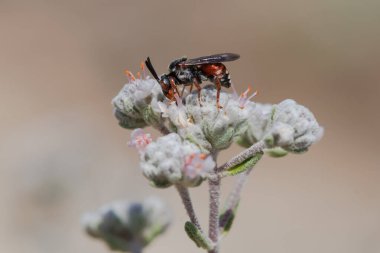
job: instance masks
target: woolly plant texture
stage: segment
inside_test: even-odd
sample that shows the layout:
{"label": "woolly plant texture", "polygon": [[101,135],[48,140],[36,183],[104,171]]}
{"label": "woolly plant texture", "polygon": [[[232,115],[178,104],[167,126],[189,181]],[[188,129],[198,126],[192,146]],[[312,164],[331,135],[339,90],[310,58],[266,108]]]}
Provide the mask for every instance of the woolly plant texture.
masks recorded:
{"label": "woolly plant texture", "polygon": [[[160,84],[156,80],[144,75],[136,79],[130,74],[131,79],[113,100],[114,113],[121,127],[132,130],[129,145],[136,148],[139,154],[142,173],[153,187],[164,188],[174,186],[180,195],[189,218],[185,225],[185,230],[190,239],[194,241],[195,245],[211,253],[218,253],[221,239],[231,228],[233,220],[236,216],[240,195],[243,185],[254,166],[258,163],[265,153],[272,157],[282,157],[290,153],[304,153],[323,136],[323,129],[318,123],[310,110],[291,99],[287,99],[277,104],[262,104],[251,101],[255,93],[249,96],[249,89],[240,95],[234,92],[220,92],[220,109],[216,105],[216,89],[213,84],[204,86],[200,93],[200,102],[197,91],[188,92],[174,102],[169,100],[163,95]],[[201,185],[205,180],[209,184],[209,225],[207,234],[199,222],[189,192],[189,188]],[[108,232],[108,226],[102,225],[109,215],[109,211],[103,211],[86,226],[90,234],[96,237],[103,237],[110,246],[119,250],[130,251],[129,242],[120,245],[109,242],[115,235]],[[217,158],[220,151],[228,148],[235,142],[247,149],[233,157],[225,164],[217,165]],[[236,184],[223,206],[220,205],[220,196],[221,180],[229,176],[236,177]],[[128,225],[128,234],[131,234],[130,238],[140,238],[142,245],[146,245],[154,237],[141,234],[143,229]],[[150,126],[157,129],[163,134],[155,140],[141,128]],[[117,232],[124,231],[119,222],[112,221]],[[158,232],[166,228],[167,222],[161,221]]]}

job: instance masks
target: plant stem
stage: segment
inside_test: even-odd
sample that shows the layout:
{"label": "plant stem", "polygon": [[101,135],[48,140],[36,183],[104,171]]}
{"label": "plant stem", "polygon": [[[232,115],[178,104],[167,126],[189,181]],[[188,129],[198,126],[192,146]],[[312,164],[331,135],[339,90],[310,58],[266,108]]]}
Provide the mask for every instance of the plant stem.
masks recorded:
{"label": "plant stem", "polygon": [[208,179],[209,187],[209,238],[214,242],[215,246],[209,253],[218,253],[219,249],[219,216],[220,194],[220,189],[221,177],[217,175],[217,160],[218,152],[211,152],[216,165],[215,166],[214,171],[215,177],[210,178]]}
{"label": "plant stem", "polygon": [[217,172],[221,172],[229,169],[239,164],[240,164],[247,159],[260,152],[262,152],[265,147],[265,145],[264,141],[259,141],[251,146],[251,147],[247,149],[231,159],[227,162],[221,166],[217,168]]}
{"label": "plant stem", "polygon": [[219,244],[218,246],[219,234],[219,212],[220,192],[220,177],[218,177],[214,179],[209,179],[209,192],[210,200],[209,198],[210,203],[209,222],[209,236],[211,240],[215,243],[215,248],[209,251],[209,253],[218,253],[219,248],[218,250]]}
{"label": "plant stem", "polygon": [[132,242],[131,241],[130,251],[133,253],[142,253],[142,246],[140,242],[136,241]]}
{"label": "plant stem", "polygon": [[240,199],[241,192],[244,185],[249,175],[253,168],[252,168],[237,176],[237,179],[233,188],[229,195],[225,204],[224,210],[234,209],[238,203],[238,202]]}
{"label": "plant stem", "polygon": [[177,184],[176,183],[176,188],[181,198],[183,203],[191,222],[202,232],[202,230],[195,212],[193,207],[189,192],[187,188],[181,185]]}

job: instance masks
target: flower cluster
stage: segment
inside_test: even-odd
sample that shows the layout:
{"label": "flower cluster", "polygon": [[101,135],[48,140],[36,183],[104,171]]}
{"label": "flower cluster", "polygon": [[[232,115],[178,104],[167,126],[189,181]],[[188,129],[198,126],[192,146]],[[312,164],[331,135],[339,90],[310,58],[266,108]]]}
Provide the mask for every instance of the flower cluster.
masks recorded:
{"label": "flower cluster", "polygon": [[201,104],[199,104],[197,92],[190,93],[184,100],[182,106],[182,100],[180,106],[173,104],[169,105],[164,111],[170,123],[171,129],[179,134],[182,138],[190,140],[200,146],[203,150],[212,151],[216,151],[228,148],[231,144],[236,136],[243,130],[248,119],[252,111],[255,107],[255,104],[244,97],[238,97],[232,94],[221,92],[220,97],[220,102],[222,109],[217,108],[216,103],[216,96],[217,92],[213,84],[203,88],[201,92]]}
{"label": "flower cluster", "polygon": [[296,153],[300,153],[306,151],[314,143],[320,140],[323,134],[323,128],[320,127],[313,114],[305,107],[296,103],[294,100],[288,99],[276,105],[266,105],[256,104],[256,108],[248,121],[248,128],[239,138],[239,143],[242,145],[247,147],[261,140],[266,142],[267,148],[271,149],[276,148],[281,148],[282,150]]}
{"label": "flower cluster", "polygon": [[310,111],[305,107],[296,103],[294,100],[288,99],[275,106],[272,121],[273,126],[266,138],[266,142],[269,147],[279,146],[288,151],[297,153],[306,151],[312,144],[320,140],[323,134],[323,128],[319,126],[319,125],[311,111]]}
{"label": "flower cluster", "polygon": [[158,106],[158,101],[163,101],[164,97],[162,93],[160,85],[155,80],[148,77],[133,79],[131,82],[126,84],[112,102],[115,108],[114,112],[117,119],[118,119],[121,126],[128,129],[133,129],[150,125],[155,126],[161,124],[162,119],[160,110]]}
{"label": "flower cluster", "polygon": [[92,213],[85,214],[82,221],[87,233],[91,236],[105,241],[111,249],[124,252],[136,252],[150,243],[153,239],[166,230],[170,223],[171,216],[166,207],[160,200],[154,197],[149,197],[141,203],[121,202],[117,202],[107,205]]}
{"label": "flower cluster", "polygon": [[[276,105],[255,103],[249,100],[257,93],[249,94],[250,88],[239,96],[235,93],[220,92],[220,104],[222,108],[216,107],[216,98],[217,92],[214,85],[205,86],[201,91],[199,101],[197,90],[181,98],[177,97],[177,102],[168,101],[162,93],[160,85],[153,79],[147,77],[133,80],[125,86],[113,100],[115,108],[115,115],[123,127],[134,129],[129,145],[137,148],[140,154],[142,172],[154,186],[163,187],[178,184],[188,187],[198,186],[212,171],[215,166],[215,162],[210,154],[228,148],[234,141],[247,148],[260,141],[265,141],[267,152],[280,157],[288,152],[300,153],[307,150],[310,146],[321,138],[323,130],[308,109],[292,100],[286,100]],[[166,136],[161,137],[153,142],[150,135],[137,128],[144,127],[150,125],[161,130],[165,129]]]}
{"label": "flower cluster", "polygon": [[164,188],[175,184],[179,184],[188,187],[192,187],[200,185],[203,180],[207,178],[207,176],[215,166],[215,164],[211,157],[204,153],[202,153],[198,146],[186,140],[183,140],[177,133],[172,133],[159,138],[155,141],[146,146],[144,153],[141,156],[141,163],[140,165],[143,173],[150,181],[154,186]]}
{"label": "flower cluster", "polygon": [[[285,100],[278,104],[263,104],[252,102],[251,98],[255,96],[256,92],[250,94],[250,87],[239,96],[236,92],[230,93],[222,91],[218,94],[215,85],[204,86],[200,92],[196,90],[180,97],[180,94],[174,93],[175,101],[169,101],[163,94],[160,84],[155,80],[138,74],[137,80],[130,72],[126,72],[130,80],[113,100],[115,115],[122,127],[132,130],[129,146],[136,148],[139,154],[141,171],[153,186],[160,188],[175,186],[182,200],[190,220],[185,223],[185,230],[190,239],[198,246],[209,252],[218,252],[219,244],[221,238],[220,233],[227,233],[230,229],[236,213],[242,187],[251,170],[260,160],[265,152],[272,156],[280,157],[289,153],[301,153],[307,151],[311,145],[319,140],[323,134],[323,128],[319,125],[314,116],[307,108],[289,99]],[[104,240],[112,249],[122,251],[141,252],[141,248],[150,243],[153,238],[165,231],[169,223],[170,218],[163,204],[156,199],[149,199],[141,203],[132,203],[120,202],[102,208],[98,211],[85,216],[84,223],[86,230],[91,236]],[[193,207],[188,188],[198,186],[207,178],[209,185],[209,233],[205,234]],[[238,174],[237,181],[222,210],[219,205],[221,182],[224,176],[234,176]],[[234,142],[246,148],[246,149],[218,167],[216,162],[219,152],[230,147]],[[159,130],[162,135],[155,140],[141,128],[151,126]],[[221,107],[217,106],[217,95]]]}

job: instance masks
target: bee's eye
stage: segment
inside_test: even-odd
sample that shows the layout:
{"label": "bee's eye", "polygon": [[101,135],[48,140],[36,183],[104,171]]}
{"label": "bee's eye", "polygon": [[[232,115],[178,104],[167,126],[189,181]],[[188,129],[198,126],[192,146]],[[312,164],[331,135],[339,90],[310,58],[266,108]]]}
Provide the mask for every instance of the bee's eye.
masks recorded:
{"label": "bee's eye", "polygon": [[163,90],[168,90],[170,87],[169,79],[164,77],[164,78],[161,79],[161,85]]}

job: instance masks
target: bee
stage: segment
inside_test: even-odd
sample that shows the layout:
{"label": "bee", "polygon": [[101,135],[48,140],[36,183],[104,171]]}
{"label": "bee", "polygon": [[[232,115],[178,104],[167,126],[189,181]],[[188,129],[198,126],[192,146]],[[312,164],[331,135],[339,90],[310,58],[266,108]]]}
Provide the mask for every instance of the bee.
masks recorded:
{"label": "bee", "polygon": [[[185,87],[190,85],[190,93],[192,90],[194,84],[198,92],[198,100],[201,106],[200,98],[202,89],[200,84],[204,81],[209,81],[216,85],[217,93],[217,107],[222,108],[219,103],[220,93],[222,86],[228,88],[231,86],[231,79],[226,67],[222,62],[234,61],[240,58],[239,54],[227,53],[218,54],[191,59],[187,59],[187,57],[183,57],[172,61],[169,65],[169,72],[158,77],[149,57],[147,59],[145,63],[148,69],[160,85],[165,96],[171,101],[175,101],[177,95],[182,97]],[[179,94],[177,87],[179,85],[184,85],[181,94]]]}

